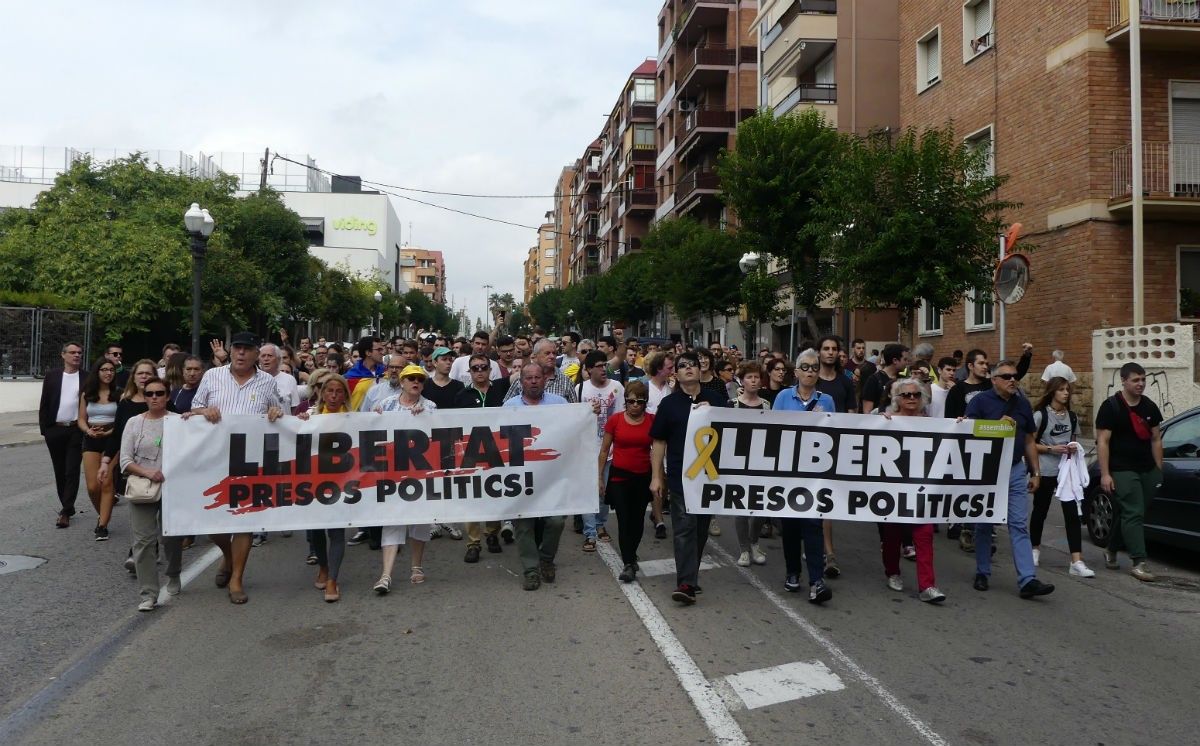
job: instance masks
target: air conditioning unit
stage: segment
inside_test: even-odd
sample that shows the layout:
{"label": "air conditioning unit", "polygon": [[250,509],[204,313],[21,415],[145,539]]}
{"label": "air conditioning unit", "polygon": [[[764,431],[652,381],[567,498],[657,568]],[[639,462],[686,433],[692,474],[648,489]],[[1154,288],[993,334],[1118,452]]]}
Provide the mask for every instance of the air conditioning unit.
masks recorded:
{"label": "air conditioning unit", "polygon": [[694,101],[686,100],[679,100],[679,110],[682,112],[690,112],[696,110],[696,105]]}

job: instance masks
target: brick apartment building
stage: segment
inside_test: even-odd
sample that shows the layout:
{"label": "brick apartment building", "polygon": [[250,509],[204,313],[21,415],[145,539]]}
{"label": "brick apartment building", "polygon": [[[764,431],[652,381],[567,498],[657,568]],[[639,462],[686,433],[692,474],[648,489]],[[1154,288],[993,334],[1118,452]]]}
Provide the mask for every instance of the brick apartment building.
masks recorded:
{"label": "brick apartment building", "polygon": [[[1035,373],[1048,361],[1051,349],[1062,349],[1076,372],[1092,371],[1091,330],[1133,324],[1131,147],[1143,147],[1145,324],[1200,318],[1200,77],[1200,15],[1196,1],[1141,0],[1133,6],[1142,13],[1141,64],[1143,143],[1131,143],[1129,0],[1078,0],[1047,3],[978,0],[932,3],[921,0],[900,0],[900,112],[902,125],[924,127],[953,122],[959,135],[991,153],[991,169],[1010,176],[999,197],[1023,204],[1005,217],[1023,224],[1030,245],[1034,281],[1023,300],[1007,308],[1007,351],[1012,356],[1026,340],[1036,346]],[[915,333],[934,344],[939,353],[979,347],[995,356],[999,349],[996,308],[983,290],[954,309],[922,308]]]}
{"label": "brick apartment building", "polygon": [[752,0],[666,0],[658,15],[657,125],[656,132],[659,147],[654,178],[659,197],[654,219],[688,215],[710,225],[723,225],[729,216],[717,197],[718,185],[714,167],[721,148],[733,148],[737,123],[754,114],[758,106],[758,49],[752,34],[759,4]]}
{"label": "brick apartment building", "polygon": [[403,246],[400,250],[400,259],[403,278],[409,288],[419,289],[434,303],[444,305],[446,300],[446,280],[445,267],[442,252],[437,250],[429,250],[411,246]]}
{"label": "brick apartment building", "polygon": [[574,247],[573,236],[574,226],[572,208],[572,197],[576,172],[575,165],[563,167],[556,183],[553,209],[548,213],[547,218],[552,224],[555,255],[554,262],[556,269],[554,280],[554,287],[564,288],[570,279],[571,261]]}
{"label": "brick apartment building", "polygon": [[[557,262],[555,227],[553,222],[546,222],[539,227],[537,243],[528,250],[528,255],[524,265],[524,281],[523,286],[524,302],[528,303],[533,296],[544,289],[556,286]],[[547,218],[551,216],[553,212],[547,212]]]}
{"label": "brick apartment building", "polygon": [[656,206],[654,176],[656,153],[655,138],[657,62],[648,58],[631,73],[607,119],[600,138],[603,145],[600,162],[601,186],[599,201],[599,243],[600,253],[599,272],[606,272],[622,255],[641,249],[641,241],[647,232]]}
{"label": "brick apartment building", "polygon": [[569,284],[600,272],[600,213],[601,185],[600,166],[602,151],[602,141],[597,138],[590,143],[573,166],[574,178],[570,190],[570,212],[572,217],[571,244],[568,277]]}

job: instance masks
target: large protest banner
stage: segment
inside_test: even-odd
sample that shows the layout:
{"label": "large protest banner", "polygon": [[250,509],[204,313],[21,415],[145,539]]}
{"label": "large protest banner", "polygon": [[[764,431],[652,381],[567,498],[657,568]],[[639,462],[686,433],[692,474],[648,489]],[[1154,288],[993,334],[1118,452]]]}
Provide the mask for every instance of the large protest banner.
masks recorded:
{"label": "large protest banner", "polygon": [[167,419],[163,439],[163,533],[177,535],[493,520],[595,512],[597,498],[594,488],[598,447],[595,416],[586,404],[435,412],[412,417],[406,413],[325,414],[305,421],[289,416],[270,424],[262,416],[227,416],[215,425],[200,417]]}
{"label": "large protest banner", "polygon": [[688,511],[702,514],[818,518],[915,523],[1006,522],[1007,490],[1016,429],[1007,421],[963,421],[910,417],[793,412],[699,407],[690,414],[684,457],[683,488]]}

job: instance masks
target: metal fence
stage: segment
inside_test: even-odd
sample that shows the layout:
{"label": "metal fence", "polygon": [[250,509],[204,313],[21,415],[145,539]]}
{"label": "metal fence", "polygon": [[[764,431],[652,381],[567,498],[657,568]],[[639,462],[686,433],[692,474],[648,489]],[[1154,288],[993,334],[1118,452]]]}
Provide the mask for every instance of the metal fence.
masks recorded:
{"label": "metal fence", "polygon": [[[1174,142],[1143,142],[1143,191],[1148,196],[1163,196],[1193,198],[1200,197],[1200,143]],[[1118,198],[1132,194],[1132,145],[1126,145],[1112,151],[1112,166],[1113,180],[1111,197]]]}
{"label": "metal fence", "polygon": [[83,363],[86,368],[91,361],[92,312],[4,306],[0,306],[0,375],[5,379],[42,377],[50,370],[61,365],[61,348],[68,342],[80,343],[84,349]]}

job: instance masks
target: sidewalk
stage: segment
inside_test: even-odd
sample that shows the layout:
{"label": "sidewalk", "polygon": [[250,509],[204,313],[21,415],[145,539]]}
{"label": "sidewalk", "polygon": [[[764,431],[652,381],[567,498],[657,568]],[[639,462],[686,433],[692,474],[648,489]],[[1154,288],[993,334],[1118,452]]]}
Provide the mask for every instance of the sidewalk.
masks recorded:
{"label": "sidewalk", "polygon": [[38,443],[43,443],[37,423],[38,414],[35,410],[27,412],[0,413],[0,448]]}

